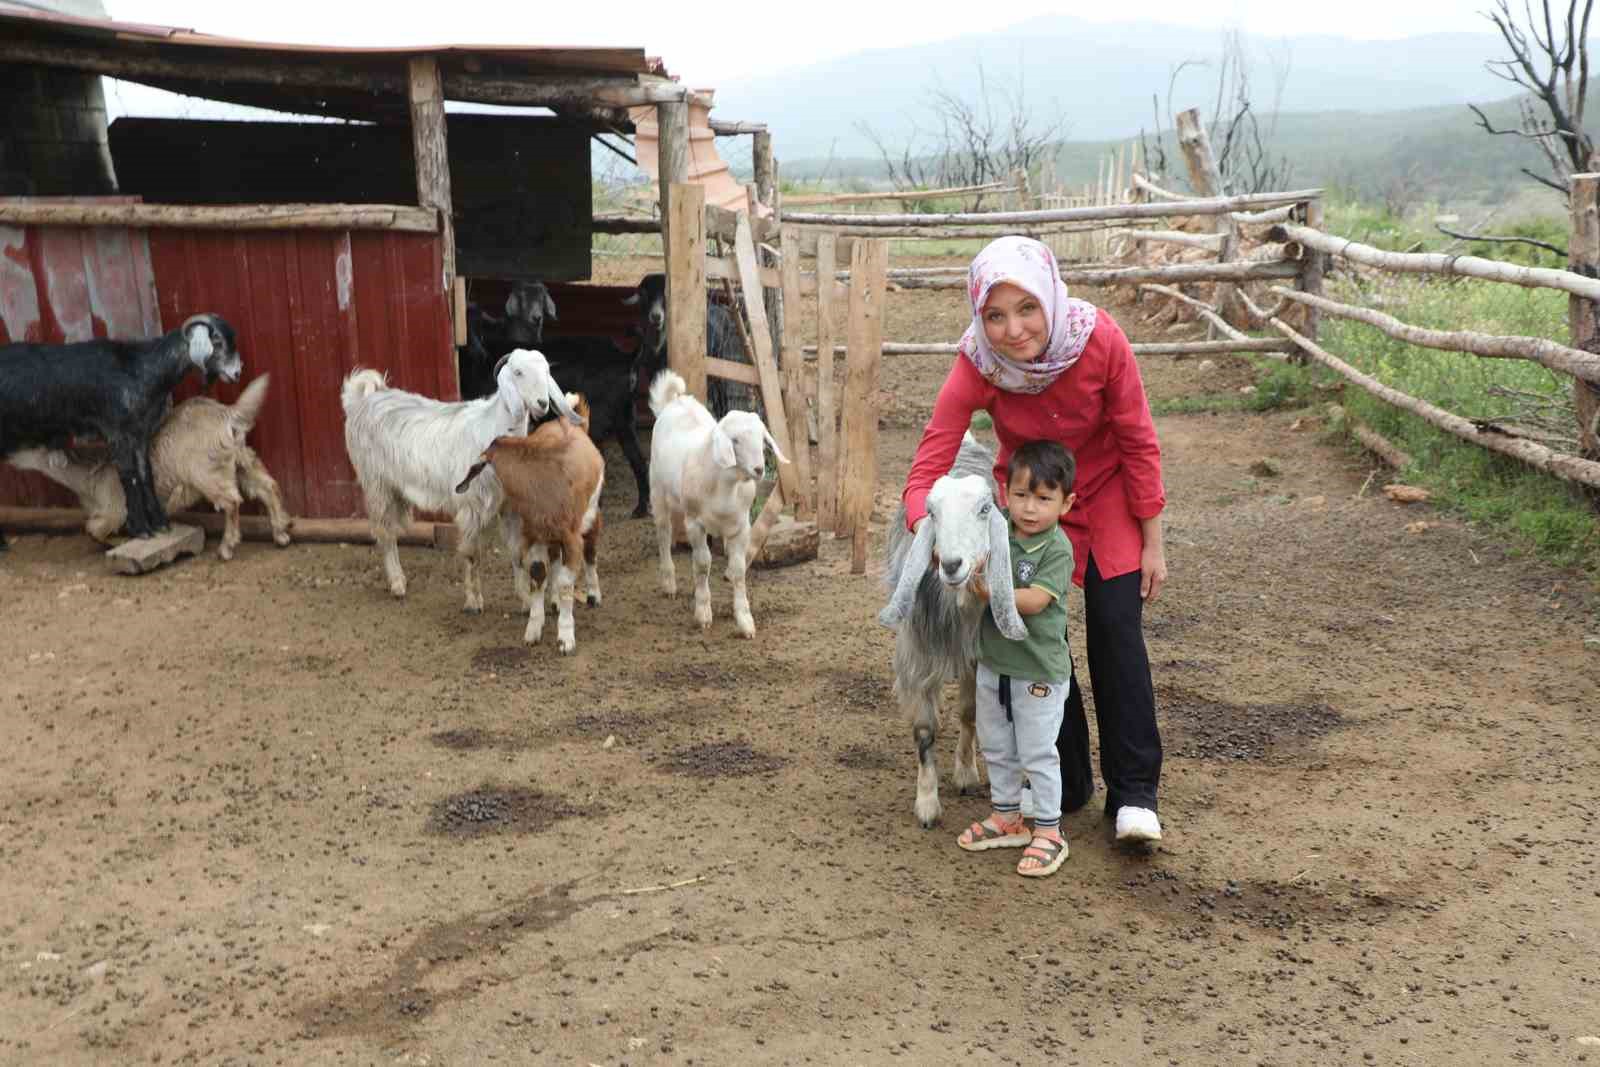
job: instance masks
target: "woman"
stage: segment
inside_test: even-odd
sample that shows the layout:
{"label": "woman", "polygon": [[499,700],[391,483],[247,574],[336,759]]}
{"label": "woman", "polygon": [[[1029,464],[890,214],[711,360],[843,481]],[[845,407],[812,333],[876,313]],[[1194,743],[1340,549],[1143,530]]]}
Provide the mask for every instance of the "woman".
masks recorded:
{"label": "woman", "polygon": [[[1075,557],[1073,582],[1084,590],[1084,639],[1096,705],[1107,814],[1115,816],[1118,841],[1160,841],[1157,797],[1162,756],[1148,658],[1142,632],[1142,606],[1156,597],[1167,577],[1160,516],[1165,503],[1159,446],[1137,365],[1125,335],[1109,314],[1068,294],[1050,249],[1034,239],[1008,235],[985,246],[970,266],[968,293],[974,313],[911,465],[903,498],[911,529],[926,518],[925,499],[934,481],[949,469],[975,410],[989,412],[1000,447],[994,472],[1000,485],[1012,450],[1031,439],[1057,440],[1077,457],[1076,506],[1061,520]],[[1057,746],[1063,763],[1063,811],[1077,810],[1094,791],[1082,697],[1075,673]]]}

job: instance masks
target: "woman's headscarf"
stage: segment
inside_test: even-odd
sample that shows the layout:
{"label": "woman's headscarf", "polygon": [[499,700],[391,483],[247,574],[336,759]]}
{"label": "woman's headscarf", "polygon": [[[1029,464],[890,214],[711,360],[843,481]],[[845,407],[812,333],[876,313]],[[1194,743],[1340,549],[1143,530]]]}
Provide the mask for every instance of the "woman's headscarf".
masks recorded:
{"label": "woman's headscarf", "polygon": [[[1005,236],[990,243],[974,259],[969,269],[968,291],[974,318],[958,344],[958,353],[970,361],[985,380],[1005,391],[1031,394],[1043,391],[1078,360],[1095,326],[1097,313],[1093,303],[1069,296],[1065,283],[1060,280],[1054,255],[1045,244],[1025,236]],[[994,350],[987,340],[982,321],[983,308],[994,285],[1009,283],[1029,292],[1042,305],[1049,333],[1045,351],[1036,359],[1026,363],[1014,361]]]}

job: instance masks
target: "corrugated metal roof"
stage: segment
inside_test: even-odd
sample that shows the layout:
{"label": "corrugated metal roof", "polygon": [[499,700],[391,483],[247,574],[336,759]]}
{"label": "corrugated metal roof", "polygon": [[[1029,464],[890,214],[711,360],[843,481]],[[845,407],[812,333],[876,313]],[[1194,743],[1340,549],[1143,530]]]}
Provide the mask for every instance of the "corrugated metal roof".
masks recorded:
{"label": "corrugated metal roof", "polygon": [[583,71],[596,73],[665,75],[662,60],[646,55],[642,48],[603,48],[570,46],[443,43],[435,45],[356,47],[258,41],[205,34],[192,29],[80,17],[47,11],[8,0],[0,0],[0,23],[28,27],[35,38],[57,36],[65,43],[74,40],[135,46],[152,44],[184,46],[263,55],[309,55],[338,56],[358,61],[401,59],[425,55],[478,55],[525,66],[528,71]]}

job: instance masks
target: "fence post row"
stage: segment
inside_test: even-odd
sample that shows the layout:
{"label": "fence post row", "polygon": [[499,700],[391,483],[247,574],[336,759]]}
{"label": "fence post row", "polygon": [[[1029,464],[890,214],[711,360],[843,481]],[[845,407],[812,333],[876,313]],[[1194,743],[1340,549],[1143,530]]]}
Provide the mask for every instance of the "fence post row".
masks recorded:
{"label": "fence post row", "polygon": [[[1568,270],[1591,278],[1600,276],[1600,190],[1600,174],[1585,173],[1571,175],[1569,190],[1571,226]],[[1579,431],[1579,453],[1585,456],[1600,457],[1600,385],[1575,378],[1573,384],[1574,411]],[[1597,330],[1596,303],[1573,293],[1568,299],[1569,346],[1589,351],[1595,350]]]}

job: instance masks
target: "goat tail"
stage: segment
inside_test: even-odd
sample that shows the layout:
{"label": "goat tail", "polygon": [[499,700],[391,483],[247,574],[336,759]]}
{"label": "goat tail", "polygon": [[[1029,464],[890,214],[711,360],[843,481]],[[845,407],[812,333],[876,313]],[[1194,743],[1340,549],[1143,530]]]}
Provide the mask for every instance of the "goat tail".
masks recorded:
{"label": "goat tail", "polygon": [[256,377],[246,386],[230,409],[230,418],[238,432],[242,435],[252,429],[266,400],[270,375],[264,373]]}
{"label": "goat tail", "polygon": [[566,392],[565,397],[566,401],[580,421],[581,426],[587,430],[590,424],[591,414],[591,409],[584,393]]}
{"label": "goat tail", "polygon": [[664,370],[656,375],[649,389],[649,406],[652,414],[658,416],[667,406],[687,392],[686,383],[681,376],[670,370]]}
{"label": "goat tail", "polygon": [[477,462],[472,465],[463,479],[456,486],[454,491],[458,494],[465,493],[471,484],[477,477],[492,461],[491,452],[483,452]]}
{"label": "goat tail", "polygon": [[358,368],[345,378],[341,391],[341,400],[344,410],[348,414],[353,405],[364,397],[388,388],[385,374],[376,370],[367,370]]}

